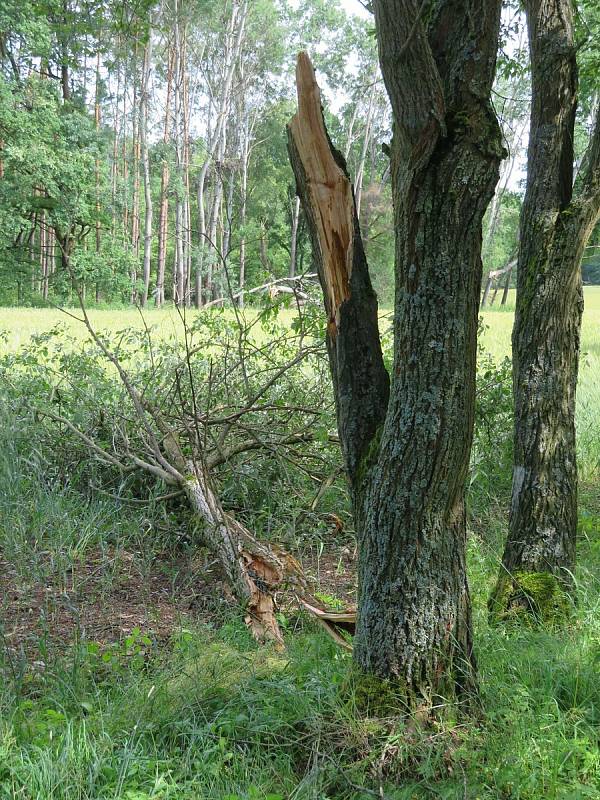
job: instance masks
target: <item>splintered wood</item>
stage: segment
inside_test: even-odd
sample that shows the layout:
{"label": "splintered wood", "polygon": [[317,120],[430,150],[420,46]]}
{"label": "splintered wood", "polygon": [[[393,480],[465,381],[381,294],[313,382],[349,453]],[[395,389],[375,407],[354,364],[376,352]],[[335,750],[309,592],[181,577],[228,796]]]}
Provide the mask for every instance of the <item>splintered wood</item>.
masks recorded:
{"label": "splintered wood", "polygon": [[306,187],[316,227],[320,249],[321,277],[324,292],[326,296],[330,333],[336,335],[339,324],[339,311],[342,304],[350,295],[349,283],[352,269],[353,245],[354,203],[350,181],[336,162],[325,129],[321,107],[320,92],[311,62],[306,53],[299,53],[297,61],[296,74],[298,109],[290,124],[290,131],[306,177]]}

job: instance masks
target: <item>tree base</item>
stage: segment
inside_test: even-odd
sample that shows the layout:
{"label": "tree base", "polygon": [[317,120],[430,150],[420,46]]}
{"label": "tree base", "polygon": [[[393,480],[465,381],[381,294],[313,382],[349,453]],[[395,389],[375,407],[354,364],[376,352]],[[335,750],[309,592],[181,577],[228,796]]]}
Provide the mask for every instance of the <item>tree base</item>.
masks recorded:
{"label": "tree base", "polygon": [[342,685],[341,692],[346,703],[354,712],[362,716],[374,718],[408,718],[420,724],[426,724],[432,720],[453,719],[464,714],[477,714],[479,708],[475,691],[470,694],[464,694],[458,697],[457,692],[442,694],[418,690],[400,678],[382,678],[374,674],[362,672],[358,666],[354,664]]}
{"label": "tree base", "polygon": [[369,717],[384,718],[404,716],[414,710],[408,692],[408,688],[402,680],[396,679],[384,679],[370,673],[364,673],[354,664],[341,687],[341,692],[344,699],[353,712]]}
{"label": "tree base", "polygon": [[561,581],[553,573],[520,571],[511,576],[504,575],[499,578],[488,604],[491,623],[508,622],[529,625],[561,625],[567,622],[571,616],[572,608],[572,600]]}

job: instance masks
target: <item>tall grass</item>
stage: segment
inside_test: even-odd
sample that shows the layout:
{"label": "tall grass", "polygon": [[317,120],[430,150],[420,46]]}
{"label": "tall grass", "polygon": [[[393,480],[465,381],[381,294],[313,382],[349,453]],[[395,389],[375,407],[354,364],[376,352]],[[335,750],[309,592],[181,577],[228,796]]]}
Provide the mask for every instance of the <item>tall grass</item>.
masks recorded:
{"label": "tall grass", "polygon": [[[365,800],[376,797],[397,800],[562,800],[600,797],[600,493],[596,488],[599,442],[600,292],[588,292],[578,410],[578,437],[584,483],[580,507],[578,602],[565,629],[489,627],[486,603],[496,575],[506,527],[504,499],[474,491],[474,530],[469,541],[468,561],[481,689],[481,711],[476,719],[449,718],[425,727],[414,720],[370,705],[356,688],[350,658],[299,612],[289,608],[282,617],[287,647],[285,654],[255,646],[235,612],[224,612],[219,619],[175,626],[168,642],[155,640],[151,631],[133,631],[110,643],[96,641],[80,630],[67,645],[53,646],[42,636],[25,653],[10,646],[10,620],[0,613],[0,800],[168,800]],[[129,509],[109,498],[82,493],[56,481],[36,450],[33,431],[15,428],[13,408],[0,411],[0,558],[16,569],[25,587],[31,580],[69,583],[73,565],[95,548],[124,548],[150,560],[163,544],[147,536],[148,510]],[[511,314],[486,311],[485,347],[499,360],[509,351]],[[3,311],[0,326],[23,324],[7,345],[13,347],[36,326],[38,331],[56,322],[44,312],[11,310],[11,320]],[[98,324],[120,330],[135,320],[135,313],[106,311]],[[111,598],[111,558],[99,561],[107,599]],[[167,335],[175,323],[166,311],[149,315]]]}

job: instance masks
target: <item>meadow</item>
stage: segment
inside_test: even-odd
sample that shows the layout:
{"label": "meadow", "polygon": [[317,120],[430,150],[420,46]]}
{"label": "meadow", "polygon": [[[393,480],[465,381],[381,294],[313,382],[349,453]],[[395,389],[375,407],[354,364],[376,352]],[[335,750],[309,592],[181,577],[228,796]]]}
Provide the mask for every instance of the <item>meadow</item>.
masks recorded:
{"label": "meadow", "polygon": [[[600,494],[597,487],[600,452],[600,287],[587,287],[583,330],[581,374],[577,414],[581,476],[578,600],[566,627],[494,627],[488,623],[487,600],[497,572],[507,521],[510,478],[493,442],[471,477],[469,568],[481,689],[480,710],[473,720],[451,715],[427,726],[388,710],[356,685],[350,657],[288,600],[284,600],[279,618],[285,633],[286,652],[255,645],[212,572],[211,558],[181,531],[182,521],[174,512],[88,492],[55,477],[32,433],[19,434],[13,421],[19,410],[0,402],[0,800],[150,800],[414,800],[575,800],[600,797]],[[306,518],[294,551],[323,599],[341,607],[352,597],[356,583],[352,530],[331,528],[330,514],[305,516],[312,497],[290,492],[287,515]],[[11,353],[59,322],[75,335],[84,334],[80,323],[56,310],[0,309],[1,350]],[[485,311],[482,347],[497,363],[509,355],[513,313],[510,305]],[[91,310],[90,319],[99,329],[116,331],[145,325],[138,312],[130,310]],[[144,316],[160,337],[180,336],[181,322],[174,310],[151,310]],[[290,546],[289,517],[261,523]],[[327,512],[344,506],[342,481],[330,489]],[[265,520],[258,507],[253,518]]]}
{"label": "meadow", "polygon": [[[597,473],[600,457],[600,286],[587,286],[584,291],[585,307],[582,330],[580,375],[577,402],[577,421],[581,477],[590,482]],[[14,351],[27,343],[31,335],[43,333],[59,323],[70,335],[83,337],[87,335],[83,324],[69,315],[78,315],[78,309],[68,309],[68,315],[59,309],[38,309],[0,308],[0,339],[0,352]],[[141,329],[147,325],[157,337],[182,337],[183,321],[192,322],[197,314],[194,310],[184,310],[181,316],[172,306],[159,310],[149,307],[143,313],[128,306],[122,309],[89,310],[90,319],[95,329],[116,332],[130,327]],[[484,326],[481,341],[482,350],[490,354],[496,362],[510,355],[515,295],[514,290],[510,290],[507,304],[503,307],[497,304],[482,311],[481,316]],[[281,315],[291,321],[294,312],[284,310]],[[390,313],[385,308],[381,314]]]}

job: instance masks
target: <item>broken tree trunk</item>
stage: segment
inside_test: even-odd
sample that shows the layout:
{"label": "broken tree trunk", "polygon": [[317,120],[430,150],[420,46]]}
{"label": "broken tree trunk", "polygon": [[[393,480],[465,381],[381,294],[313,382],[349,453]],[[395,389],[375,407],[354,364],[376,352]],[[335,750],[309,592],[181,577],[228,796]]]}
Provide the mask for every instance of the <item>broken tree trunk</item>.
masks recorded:
{"label": "broken tree trunk", "polygon": [[383,362],[378,326],[376,295],[371,284],[358,223],[352,188],[343,157],[333,148],[324,125],[320,101],[320,93],[309,58],[305,53],[300,53],[297,66],[298,110],[288,128],[288,148],[305,214],[308,220],[313,249],[313,256],[323,291],[327,320],[327,346],[335,392],[338,426],[349,478],[355,483],[360,483],[361,463],[372,439],[385,417],[389,392],[389,377]]}
{"label": "broken tree trunk", "polygon": [[179,474],[176,482],[183,491],[190,508],[205,524],[203,536],[205,543],[218,558],[233,594],[246,610],[246,623],[258,641],[270,640],[282,647],[283,639],[276,619],[274,595],[288,574],[290,565],[296,566],[295,562],[277,554],[266,545],[260,543],[245,526],[224,511],[218,498],[211,485],[209,470],[202,457],[187,461],[174,437],[169,431],[165,439],[165,450],[171,463],[175,466]]}
{"label": "broken tree trunk", "polygon": [[457,13],[454,7],[425,25],[409,0],[376,0],[374,5],[383,74],[394,112],[395,130],[391,151],[396,241],[396,305],[394,319],[395,358],[391,388],[382,357],[377,320],[377,300],[371,286],[351,186],[341,155],[333,148],[324,126],[319,92],[308,56],[300,54],[297,67],[298,111],[288,127],[288,149],[313,246],[313,258],[320,277],[328,320],[327,339],[341,442],[350,481],[358,545],[358,611],[353,656],[360,671],[395,681],[408,707],[432,709],[455,699],[469,705],[476,684],[465,560],[466,521],[465,492],[474,414],[477,315],[481,281],[481,222],[496,183],[502,151],[500,133],[490,102],[500,14],[499,0],[484,0],[484,12],[473,19],[466,8]]}
{"label": "broken tree trunk", "polygon": [[[246,623],[258,641],[272,641],[279,647],[283,646],[283,640],[276,617],[275,594],[287,585],[293,585],[300,594],[306,594],[306,585],[299,563],[290,555],[258,541],[245,526],[224,511],[212,484],[210,470],[215,464],[222,463],[223,451],[215,459],[205,453],[198,435],[191,436],[186,450],[191,450],[192,456],[186,456],[177,434],[160,411],[142,397],[118,357],[95,331],[89,319],[81,292],[76,284],[76,290],[85,325],[92,339],[106,358],[114,366],[127,393],[140,427],[141,451],[131,450],[128,439],[119,442],[118,452],[111,451],[82,432],[69,420],[50,411],[41,412],[46,416],[65,425],[82,440],[95,456],[121,470],[140,469],[182,492],[195,516],[204,523],[203,530],[204,543],[217,556],[233,595],[246,612]],[[239,453],[258,446],[253,438]],[[119,437],[109,437],[114,446]]]}

